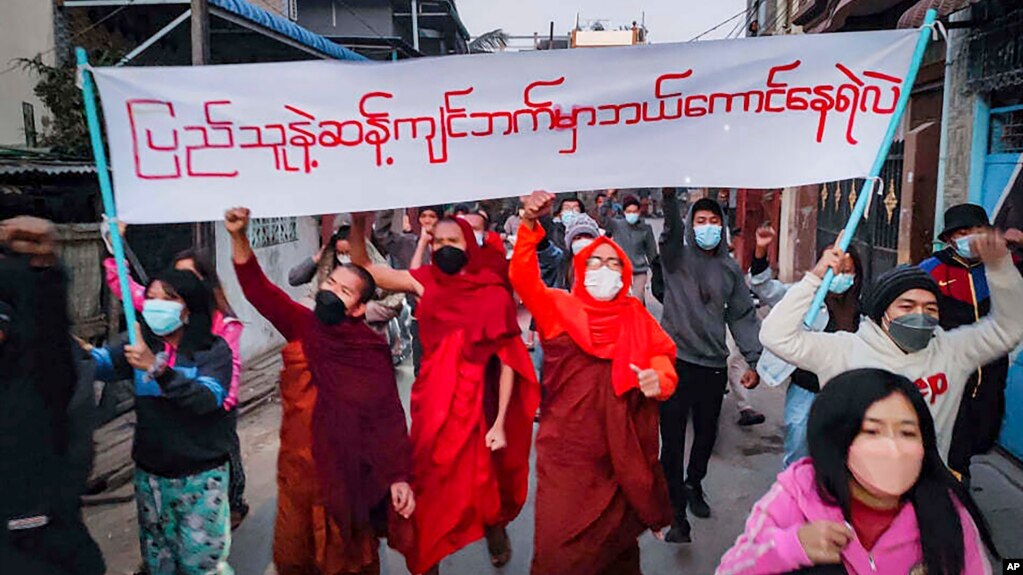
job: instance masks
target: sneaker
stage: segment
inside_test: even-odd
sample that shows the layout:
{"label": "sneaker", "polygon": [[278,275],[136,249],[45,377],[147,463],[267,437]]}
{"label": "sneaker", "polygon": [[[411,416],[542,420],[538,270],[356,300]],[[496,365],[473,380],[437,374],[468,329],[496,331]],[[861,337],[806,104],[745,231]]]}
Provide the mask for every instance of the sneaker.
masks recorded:
{"label": "sneaker", "polygon": [[692,541],[691,536],[691,526],[684,512],[674,520],[670,528],[665,536],[664,541],[668,543],[689,543]]}
{"label": "sneaker", "polygon": [[745,409],[740,412],[740,417],[737,424],[744,427],[762,424],[766,421],[765,415],[752,409]]}
{"label": "sneaker", "polygon": [[711,511],[709,506],[705,499],[701,486],[697,485],[685,485],[686,496],[689,507],[695,516],[701,518],[705,519],[711,517]]}

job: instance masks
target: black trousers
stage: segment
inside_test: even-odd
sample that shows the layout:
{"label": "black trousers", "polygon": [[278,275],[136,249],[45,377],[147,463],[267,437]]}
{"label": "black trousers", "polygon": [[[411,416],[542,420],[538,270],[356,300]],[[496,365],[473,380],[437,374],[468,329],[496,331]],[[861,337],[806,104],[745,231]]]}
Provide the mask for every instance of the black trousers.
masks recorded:
{"label": "black trousers", "polygon": [[228,493],[229,503],[231,510],[237,512],[242,512],[245,506],[244,494],[246,486],[246,479],[241,452],[240,439],[237,432],[238,412],[232,409],[230,416],[233,420],[233,427],[231,441],[231,448],[229,454],[229,489]]}
{"label": "black trousers", "polygon": [[44,527],[15,531],[6,531],[6,523],[0,526],[0,573],[15,575],[102,575],[105,570],[104,561],[99,548],[91,537],[78,512],[50,516],[50,523]]}
{"label": "black trousers", "polygon": [[[662,443],[660,459],[668,482],[671,500],[676,512],[683,512],[686,507],[684,484],[699,485],[706,476],[709,460],[717,438],[719,418],[727,381],[727,368],[708,368],[676,359],[676,368],[679,380],[678,386],[671,398],[660,405],[660,427]],[[691,413],[693,424],[694,436],[686,475],[683,477],[686,428]]]}

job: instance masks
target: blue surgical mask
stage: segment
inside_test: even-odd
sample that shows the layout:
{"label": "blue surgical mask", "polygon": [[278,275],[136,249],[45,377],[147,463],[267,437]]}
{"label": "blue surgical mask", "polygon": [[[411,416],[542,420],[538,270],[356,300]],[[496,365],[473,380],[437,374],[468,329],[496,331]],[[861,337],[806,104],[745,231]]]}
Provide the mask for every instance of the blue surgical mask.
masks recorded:
{"label": "blue surgical mask", "polygon": [[631,225],[637,224],[641,216],[637,213],[626,213],[624,217],[625,221]]}
{"label": "blue surgical mask", "polygon": [[144,320],[155,335],[164,336],[173,333],[183,326],[182,314],[185,305],[172,301],[153,299],[149,299],[144,302],[142,314]]}
{"label": "blue surgical mask", "polygon": [[475,237],[476,241],[479,246],[483,246],[484,245],[485,235],[483,232],[474,232]]}
{"label": "blue surgical mask", "polygon": [[969,260],[975,259],[972,251],[971,242],[972,236],[964,236],[955,240],[955,251],[963,258]]}
{"label": "blue surgical mask", "polygon": [[566,211],[561,214],[561,222],[567,229],[571,224],[579,214],[576,212],[570,211]]}
{"label": "blue surgical mask", "polygon": [[829,287],[829,292],[836,294],[844,294],[853,286],[855,279],[855,275],[848,273],[842,273],[835,275]]}
{"label": "blue surgical mask", "polygon": [[700,248],[707,250],[711,250],[717,247],[721,240],[722,226],[718,225],[708,224],[706,225],[696,226],[694,229],[695,239]]}

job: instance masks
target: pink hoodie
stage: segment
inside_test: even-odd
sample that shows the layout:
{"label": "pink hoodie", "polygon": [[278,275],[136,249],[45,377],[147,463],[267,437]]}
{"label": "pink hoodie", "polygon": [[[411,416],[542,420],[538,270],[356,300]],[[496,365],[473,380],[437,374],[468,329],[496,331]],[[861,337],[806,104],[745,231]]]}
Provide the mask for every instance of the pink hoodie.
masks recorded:
{"label": "pink hoodie", "polygon": [[[782,574],[812,566],[798,538],[798,530],[808,522],[823,520],[845,523],[841,509],[822,500],[817,491],[812,461],[806,457],[782,472],[768,493],[754,505],[744,532],[721,560],[715,575],[759,575]],[[850,575],[878,574],[911,575],[923,561],[917,521],[913,505],[907,503],[869,553],[856,538],[842,552],[844,567]],[[991,571],[976,526],[966,509],[956,501],[956,505],[964,531],[965,575],[991,575]]]}

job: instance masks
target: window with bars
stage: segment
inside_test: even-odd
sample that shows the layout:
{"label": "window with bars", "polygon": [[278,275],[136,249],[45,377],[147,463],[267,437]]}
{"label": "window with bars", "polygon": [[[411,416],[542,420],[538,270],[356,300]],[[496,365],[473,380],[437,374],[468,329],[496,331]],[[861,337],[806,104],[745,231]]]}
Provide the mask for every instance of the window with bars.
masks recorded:
{"label": "window with bars", "polygon": [[1023,106],[1013,106],[1004,112],[992,113],[990,135],[988,151],[993,154],[1004,154],[1023,153]]}
{"label": "window with bars", "polygon": [[255,219],[251,222],[248,233],[250,242],[254,248],[268,247],[298,241],[297,219],[292,217],[283,217],[281,218],[271,218]]}

